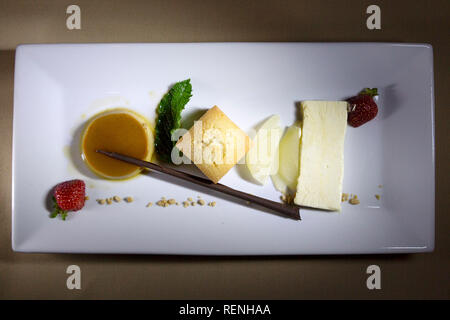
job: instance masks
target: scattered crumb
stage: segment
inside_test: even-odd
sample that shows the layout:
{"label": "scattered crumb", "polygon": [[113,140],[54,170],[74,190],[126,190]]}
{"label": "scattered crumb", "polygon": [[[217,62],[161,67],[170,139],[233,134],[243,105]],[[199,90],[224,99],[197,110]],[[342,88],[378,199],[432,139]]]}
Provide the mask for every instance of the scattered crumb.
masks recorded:
{"label": "scattered crumb", "polygon": [[86,201],[89,200],[89,196],[85,196],[85,199]]}
{"label": "scattered crumb", "polygon": [[114,196],[113,199],[115,202],[120,202],[121,200],[122,199],[118,196]]}
{"label": "scattered crumb", "polygon": [[112,199],[111,198],[107,198],[106,201],[106,202],[108,205],[112,204]]}
{"label": "scattered crumb", "polygon": [[341,200],[343,202],[344,202],[348,201],[349,197],[348,193],[342,193]]}
{"label": "scattered crumb", "polygon": [[197,202],[198,204],[202,206],[205,205],[205,201],[201,199],[200,198]]}
{"label": "scattered crumb", "polygon": [[210,203],[209,201],[208,206],[215,207],[216,206],[216,202],[214,201],[211,202]]}
{"label": "scattered crumb", "polygon": [[156,204],[159,206],[163,207],[167,207],[169,205],[167,200],[164,199],[166,198],[159,200]]}
{"label": "scattered crumb", "polygon": [[193,200],[190,204],[191,206],[195,206],[196,204]]}
{"label": "scattered crumb", "polygon": [[129,197],[125,197],[124,200],[129,203],[133,202],[134,199],[132,197],[128,196]]}
{"label": "scattered crumb", "polygon": [[103,199],[97,199],[96,202],[97,200],[98,204],[102,205],[105,204],[105,200]]}
{"label": "scattered crumb", "polygon": [[174,203],[178,206],[179,206],[179,202]]}
{"label": "scattered crumb", "polygon": [[189,202],[187,201],[185,201],[182,203],[184,208],[188,207],[189,206]]}
{"label": "scattered crumb", "polygon": [[166,200],[166,198],[165,197],[161,197],[161,200]]}
{"label": "scattered crumb", "polygon": [[148,207],[150,207],[154,204],[151,202],[147,202],[149,203],[145,206]]}
{"label": "scattered crumb", "polygon": [[349,201],[350,204],[355,205],[360,204],[360,202],[356,195],[354,195]]}
{"label": "scattered crumb", "polygon": [[171,205],[176,204],[176,200],[174,199],[170,199],[167,201],[169,205]]}
{"label": "scattered crumb", "polygon": [[377,200],[380,200],[380,196],[381,195],[377,194],[375,196]]}
{"label": "scattered crumb", "polygon": [[190,197],[186,199],[190,202],[193,202],[193,199]]}
{"label": "scattered crumb", "polygon": [[283,203],[288,204],[293,204],[294,202],[294,195],[288,194],[282,194],[284,195],[280,196],[280,199]]}
{"label": "scattered crumb", "polygon": [[200,199],[202,197],[199,195],[196,197]]}
{"label": "scattered crumb", "polygon": [[246,201],[246,204],[249,205],[252,203],[250,201]]}

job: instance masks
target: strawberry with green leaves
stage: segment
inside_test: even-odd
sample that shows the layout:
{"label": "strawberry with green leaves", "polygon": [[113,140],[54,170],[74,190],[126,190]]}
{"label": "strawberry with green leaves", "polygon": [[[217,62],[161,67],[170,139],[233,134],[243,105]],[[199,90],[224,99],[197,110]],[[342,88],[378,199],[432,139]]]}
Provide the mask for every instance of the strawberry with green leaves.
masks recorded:
{"label": "strawberry with green leaves", "polygon": [[66,220],[67,214],[70,211],[78,211],[84,207],[85,199],[85,185],[84,181],[76,179],[77,180],[73,180],[62,182],[55,186],[53,194],[53,210],[50,217],[54,218],[60,213],[62,220]]}
{"label": "strawberry with green leaves", "polygon": [[348,124],[354,127],[358,127],[371,120],[377,115],[378,111],[378,107],[373,98],[378,95],[377,88],[366,88],[356,96],[355,96],[347,100],[349,104],[348,111]]}

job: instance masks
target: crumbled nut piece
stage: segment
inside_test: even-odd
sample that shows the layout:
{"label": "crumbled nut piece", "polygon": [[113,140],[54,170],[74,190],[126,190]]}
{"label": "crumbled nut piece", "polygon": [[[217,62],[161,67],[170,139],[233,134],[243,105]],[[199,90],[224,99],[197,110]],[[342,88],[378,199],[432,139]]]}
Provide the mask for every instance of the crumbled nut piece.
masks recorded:
{"label": "crumbled nut piece", "polygon": [[182,203],[184,208],[188,207],[189,206],[189,202],[187,201],[185,201]]}
{"label": "crumbled nut piece", "polygon": [[342,193],[341,200],[343,202],[344,202],[348,201],[349,197],[348,193]]}
{"label": "crumbled nut piece", "polygon": [[193,200],[190,204],[191,206],[195,206],[196,204]]}
{"label": "crumbled nut piece", "polygon": [[107,198],[106,201],[106,202],[109,206],[112,202],[112,199],[111,198]]}
{"label": "crumbled nut piece", "polygon": [[380,200],[380,196],[381,195],[377,194],[375,196],[377,200]]}
{"label": "crumbled nut piece", "polygon": [[193,199],[190,197],[186,199],[190,202],[193,202]]}
{"label": "crumbled nut piece", "polygon": [[285,204],[289,204],[289,205],[293,204],[294,200],[294,195],[288,194],[283,194],[280,198]]}
{"label": "crumbled nut piece", "polygon": [[105,204],[105,200],[103,199],[97,199],[96,201],[101,205]]}
{"label": "crumbled nut piece", "polygon": [[179,202],[174,203],[178,206],[179,206]]}
{"label": "crumbled nut piece", "polygon": [[166,198],[165,197],[161,197],[161,200],[166,200]]}
{"label": "crumbled nut piece", "polygon": [[89,200],[89,196],[85,196],[85,199],[86,201]]}
{"label": "crumbled nut piece", "polygon": [[168,205],[168,201],[164,199],[160,199],[162,200],[159,200],[156,204],[159,206],[163,207],[167,207]]}
{"label": "crumbled nut piece", "polygon": [[125,197],[124,200],[129,203],[133,202],[134,199],[132,197],[128,196],[129,197]]}
{"label": "crumbled nut piece", "polygon": [[169,205],[175,204],[176,202],[176,200],[174,199],[170,199],[167,201]]}
{"label": "crumbled nut piece", "polygon": [[113,199],[115,202],[120,202],[121,200],[122,199],[118,196],[114,196]]}
{"label": "crumbled nut piece", "polygon": [[201,199],[200,198],[197,202],[198,204],[202,206],[205,205],[205,201]]}
{"label": "crumbled nut piece", "polygon": [[356,195],[354,195],[349,201],[350,204],[355,205],[360,204],[360,202]]}
{"label": "crumbled nut piece", "polygon": [[151,202],[147,202],[149,203],[145,206],[148,207],[150,207],[154,204]]}
{"label": "crumbled nut piece", "polygon": [[214,201],[211,202],[210,203],[209,201],[208,206],[215,207],[216,206],[216,202]]}

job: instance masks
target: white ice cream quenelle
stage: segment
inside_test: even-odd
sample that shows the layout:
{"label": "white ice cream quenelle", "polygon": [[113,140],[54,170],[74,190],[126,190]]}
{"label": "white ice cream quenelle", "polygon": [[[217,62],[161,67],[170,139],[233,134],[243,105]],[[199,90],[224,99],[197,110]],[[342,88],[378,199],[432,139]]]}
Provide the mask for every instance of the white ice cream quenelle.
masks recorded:
{"label": "white ice cream quenelle", "polygon": [[258,130],[255,137],[252,142],[252,146],[246,156],[246,164],[250,173],[255,180],[261,184],[265,184],[268,177],[278,171],[278,148],[282,132],[280,121],[280,117],[277,115],[273,115],[262,124]]}

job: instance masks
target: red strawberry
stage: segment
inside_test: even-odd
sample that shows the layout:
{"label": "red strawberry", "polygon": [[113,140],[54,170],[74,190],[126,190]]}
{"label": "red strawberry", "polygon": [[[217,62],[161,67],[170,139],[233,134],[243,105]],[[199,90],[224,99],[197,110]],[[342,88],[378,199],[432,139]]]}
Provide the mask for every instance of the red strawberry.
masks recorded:
{"label": "red strawberry", "polygon": [[81,180],[69,180],[61,183],[55,186],[53,199],[54,203],[53,207],[54,209],[51,215],[52,218],[56,217],[60,213],[64,221],[67,216],[67,211],[78,211],[84,207],[85,199],[85,183]]}
{"label": "red strawberry", "polygon": [[366,88],[358,94],[358,95],[347,100],[349,104],[348,115],[348,123],[354,127],[358,127],[371,120],[376,116],[378,112],[378,108],[373,98],[374,96],[378,95],[377,88]]}

